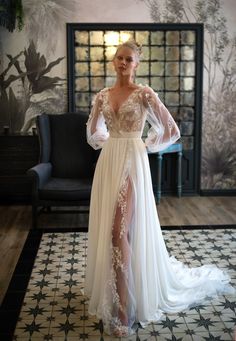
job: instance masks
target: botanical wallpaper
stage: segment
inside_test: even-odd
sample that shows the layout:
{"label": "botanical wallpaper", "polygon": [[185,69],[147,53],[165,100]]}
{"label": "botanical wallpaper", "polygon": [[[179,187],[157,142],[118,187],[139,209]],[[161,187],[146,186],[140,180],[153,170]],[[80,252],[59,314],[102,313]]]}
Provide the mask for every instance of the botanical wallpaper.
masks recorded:
{"label": "botanical wallpaper", "polygon": [[151,16],[153,22],[195,22],[204,24],[204,75],[202,136],[201,185],[201,189],[229,189],[236,188],[236,93],[236,32],[230,32],[224,12],[226,5],[231,5],[232,12],[236,13],[236,2],[217,0],[168,0],[164,1],[156,0],[139,0],[144,2],[150,10]]}
{"label": "botanical wallpaper", "polygon": [[24,18],[24,26],[22,31],[9,32],[4,28],[0,26],[0,132],[4,126],[9,126],[11,132],[30,132],[34,124],[34,117],[42,112],[60,113],[66,110],[67,105],[66,72],[66,22],[191,22],[204,23],[204,67],[202,137],[201,184],[201,189],[236,189],[236,183],[236,52],[236,31],[234,24],[234,16],[236,12],[236,0],[100,0],[84,2],[80,0],[23,0]]}

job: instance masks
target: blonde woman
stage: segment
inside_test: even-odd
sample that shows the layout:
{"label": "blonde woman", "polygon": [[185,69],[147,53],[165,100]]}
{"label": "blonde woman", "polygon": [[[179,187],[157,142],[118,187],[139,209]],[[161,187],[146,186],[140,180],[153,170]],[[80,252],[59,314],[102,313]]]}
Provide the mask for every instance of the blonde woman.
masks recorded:
{"label": "blonde woman", "polygon": [[[126,336],[132,334],[139,323],[144,327],[148,323],[159,320],[163,312],[175,313],[201,301],[207,296],[232,290],[227,285],[229,277],[214,266],[205,266],[194,269],[189,269],[172,257],[168,255],[160,228],[152,187],[147,151],[156,152],[164,149],[179,139],[180,135],[178,127],[172,117],[155,92],[148,86],[134,84],[134,75],[139,63],[141,49],[135,41],[128,41],[118,47],[113,60],[114,67],[117,77],[113,87],[102,89],[96,96],[87,125],[87,134],[88,142],[94,149],[103,148],[97,163],[93,184],[90,209],[87,264],[85,287],[85,293],[90,297],[88,312],[102,319],[106,333],[117,336]],[[141,138],[146,119],[151,126],[145,142]]]}

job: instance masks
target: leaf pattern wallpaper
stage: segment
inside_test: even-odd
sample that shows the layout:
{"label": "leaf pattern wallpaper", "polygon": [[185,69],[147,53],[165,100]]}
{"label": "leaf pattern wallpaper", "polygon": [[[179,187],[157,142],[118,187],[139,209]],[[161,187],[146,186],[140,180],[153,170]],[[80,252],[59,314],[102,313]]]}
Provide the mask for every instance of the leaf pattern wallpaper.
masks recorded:
{"label": "leaf pattern wallpaper", "polygon": [[230,32],[227,22],[227,18],[224,12],[225,6],[231,4],[231,9],[235,14],[236,8],[236,2],[217,0],[168,0],[164,1],[156,0],[139,0],[144,2],[149,9],[151,17],[153,22],[169,22],[182,23],[195,22],[204,24],[204,71],[203,94],[202,148],[201,189],[231,189],[236,188],[236,103],[235,95],[236,91],[236,32]]}
{"label": "leaf pattern wallpaper", "polygon": [[[66,110],[67,103],[66,92],[66,75],[65,64],[63,72],[53,71],[65,58],[65,50],[63,57],[58,57],[57,44],[58,46],[58,35],[63,37],[66,22],[68,22],[78,6],[78,2],[74,0],[68,2],[64,0],[23,0],[24,18],[24,29],[22,33],[15,31],[12,33],[4,32],[2,27],[0,33],[6,33],[1,36],[0,44],[2,60],[5,62],[0,64],[0,105],[1,109],[0,118],[0,130],[2,131],[4,126],[8,126],[11,133],[20,132],[24,134],[30,132],[35,124],[35,117],[40,114],[45,113],[60,113]],[[14,53],[8,53],[8,46]],[[63,45],[67,44],[64,38]]]}
{"label": "leaf pattern wallpaper", "polygon": [[96,2],[83,2],[79,0],[23,0],[24,18],[24,29],[20,32],[16,30],[12,33],[8,32],[5,28],[0,27],[0,132],[6,125],[10,127],[10,132],[29,133],[34,125],[35,116],[43,112],[58,113],[65,111],[67,106],[66,71],[66,22],[135,22],[204,23],[204,71],[203,94],[202,143],[201,176],[201,189],[226,190],[236,188],[236,53],[236,31],[234,23],[234,18],[236,11],[236,0],[119,0],[96,0]]}

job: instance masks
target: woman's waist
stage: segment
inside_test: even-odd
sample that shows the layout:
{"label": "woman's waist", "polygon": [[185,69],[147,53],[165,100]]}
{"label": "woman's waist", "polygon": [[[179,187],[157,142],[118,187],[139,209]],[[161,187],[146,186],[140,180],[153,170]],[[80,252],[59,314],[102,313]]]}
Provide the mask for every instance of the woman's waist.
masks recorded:
{"label": "woman's waist", "polygon": [[109,131],[109,134],[110,138],[136,138],[140,139],[142,136],[142,132],[138,131],[127,132],[125,131]]}

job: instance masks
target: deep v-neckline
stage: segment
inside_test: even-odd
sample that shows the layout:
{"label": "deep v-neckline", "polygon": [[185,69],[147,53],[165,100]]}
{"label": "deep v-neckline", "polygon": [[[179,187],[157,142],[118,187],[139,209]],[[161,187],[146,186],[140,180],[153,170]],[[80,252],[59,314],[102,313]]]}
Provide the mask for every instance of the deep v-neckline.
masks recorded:
{"label": "deep v-neckline", "polygon": [[121,104],[118,109],[119,110],[115,111],[113,106],[111,102],[110,93],[111,88],[108,88],[107,95],[107,101],[110,108],[115,115],[118,115],[121,109],[124,105],[136,91],[140,89],[140,87],[137,87],[136,89],[131,92]]}

